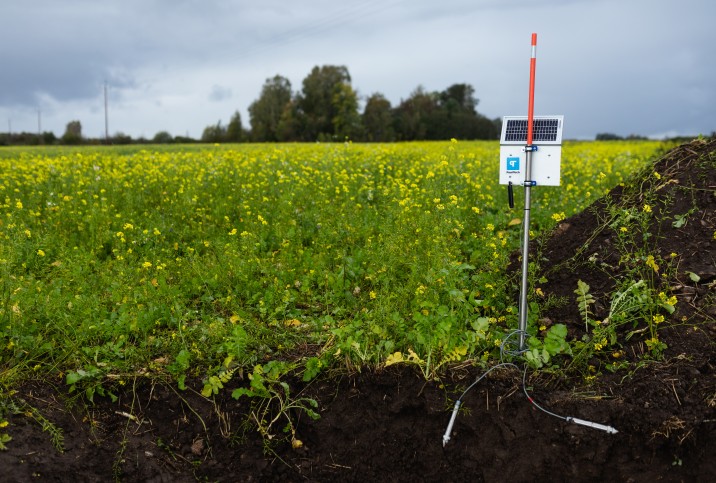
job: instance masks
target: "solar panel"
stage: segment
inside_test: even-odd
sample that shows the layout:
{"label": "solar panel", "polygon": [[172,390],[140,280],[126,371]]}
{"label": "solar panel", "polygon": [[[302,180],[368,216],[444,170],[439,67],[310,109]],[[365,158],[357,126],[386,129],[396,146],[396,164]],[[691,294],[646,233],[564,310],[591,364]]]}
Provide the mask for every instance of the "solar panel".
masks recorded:
{"label": "solar panel", "polygon": [[[563,116],[535,116],[533,120],[533,143],[538,145],[541,144],[561,144]],[[526,116],[505,116],[503,119],[503,126],[501,143],[506,144],[526,144],[527,140],[527,128],[528,122]]]}

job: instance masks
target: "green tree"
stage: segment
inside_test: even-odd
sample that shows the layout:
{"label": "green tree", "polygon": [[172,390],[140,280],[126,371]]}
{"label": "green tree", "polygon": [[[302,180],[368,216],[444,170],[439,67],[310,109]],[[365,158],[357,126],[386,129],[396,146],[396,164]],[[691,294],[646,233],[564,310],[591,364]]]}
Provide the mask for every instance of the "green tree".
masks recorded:
{"label": "green tree", "polygon": [[122,132],[116,132],[111,138],[111,140],[112,144],[125,145],[131,144],[132,140],[131,136],[126,134]]}
{"label": "green tree", "polygon": [[399,139],[406,140],[422,139],[439,140],[454,138],[465,139],[496,139],[499,134],[498,126],[493,121],[478,113],[476,107],[479,101],[475,98],[473,86],[467,84],[454,84],[441,92],[426,92],[420,85],[407,100],[403,101],[394,111],[396,132]]}
{"label": "green tree", "polygon": [[[296,103],[294,113],[295,122],[300,126],[300,139],[307,141],[312,141],[324,139],[333,139],[337,136],[350,135],[352,130],[356,128],[356,121],[359,117],[357,110],[357,95],[350,84],[351,80],[348,70],[345,66],[326,65],[321,67],[315,66],[311,72],[303,81],[302,90],[296,97]],[[336,131],[337,126],[342,132]]]}
{"label": "green tree", "polygon": [[66,126],[66,130],[62,137],[62,142],[65,144],[80,144],[82,141],[82,127],[81,122],[77,120],[74,120],[69,122]]}
{"label": "green tree", "polygon": [[599,141],[623,140],[622,139],[624,138],[614,133],[597,133],[595,140]]}
{"label": "green tree", "polygon": [[450,111],[455,112],[461,112],[465,113],[476,114],[476,107],[479,101],[474,96],[474,88],[468,84],[454,84],[439,94],[440,105]]}
{"label": "green tree", "polygon": [[253,141],[260,142],[271,142],[280,140],[278,135],[279,129],[279,124],[284,113],[292,98],[291,84],[289,80],[279,75],[277,75],[272,78],[266,80],[262,89],[260,97],[250,105],[248,109],[250,117],[251,137]]}
{"label": "green tree", "polygon": [[335,86],[332,100],[333,112],[332,122],[334,131],[333,135],[337,140],[354,139],[360,137],[362,129],[361,118],[358,112],[358,97],[356,92],[348,83],[342,83]]}
{"label": "green tree", "polygon": [[431,118],[434,112],[439,109],[438,100],[438,94],[433,92],[427,92],[422,86],[418,86],[411,94],[409,98],[402,101],[395,111],[395,128],[397,136],[399,140],[408,140],[431,139],[430,133],[432,127]]}
{"label": "green tree", "polygon": [[295,99],[293,99],[288,103],[286,104],[280,116],[276,134],[278,141],[297,141],[302,140],[303,126],[305,126],[305,115],[301,112]]}
{"label": "green tree", "polygon": [[225,134],[225,140],[228,142],[241,142],[245,140],[246,134],[243,128],[240,114],[237,110],[232,116],[228,125],[227,126]]}
{"label": "green tree", "polygon": [[161,131],[156,133],[152,140],[153,143],[160,144],[168,144],[173,142],[174,140],[171,134],[166,131]]}
{"label": "green tree", "polygon": [[216,125],[207,126],[204,130],[202,134],[201,141],[208,143],[216,143],[223,142],[226,137],[226,129],[221,125],[221,121],[218,121]]}
{"label": "green tree", "polygon": [[374,93],[367,99],[365,108],[362,117],[362,123],[365,135],[365,140],[372,142],[386,142],[395,140],[395,133],[392,126],[393,122],[392,107],[390,102],[381,93]]}

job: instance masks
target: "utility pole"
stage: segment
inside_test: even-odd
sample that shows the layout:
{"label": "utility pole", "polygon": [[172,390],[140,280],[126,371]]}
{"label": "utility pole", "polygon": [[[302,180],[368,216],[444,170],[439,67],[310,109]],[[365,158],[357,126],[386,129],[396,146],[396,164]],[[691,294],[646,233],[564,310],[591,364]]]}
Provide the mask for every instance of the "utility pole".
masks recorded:
{"label": "utility pole", "polygon": [[38,117],[38,144],[42,144],[42,139],[41,120],[41,110],[39,107],[37,111]]}
{"label": "utility pole", "polygon": [[104,87],[104,103],[105,125],[105,136],[106,144],[109,144],[109,140],[108,119],[108,104],[107,87],[107,83],[105,80]]}

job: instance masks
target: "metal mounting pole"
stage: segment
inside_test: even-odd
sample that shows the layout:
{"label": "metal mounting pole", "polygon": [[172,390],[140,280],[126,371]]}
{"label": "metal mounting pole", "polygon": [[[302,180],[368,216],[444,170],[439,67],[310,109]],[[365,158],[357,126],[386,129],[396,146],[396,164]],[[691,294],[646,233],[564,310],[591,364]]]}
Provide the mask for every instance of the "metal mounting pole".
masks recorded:
{"label": "metal mounting pole", "polygon": [[525,197],[522,248],[522,274],[520,294],[519,313],[519,351],[525,350],[525,337],[527,328],[528,308],[527,303],[528,281],[529,259],[530,221],[531,190],[532,184],[531,177],[532,149],[526,151],[525,175],[524,190]]}
{"label": "metal mounting pole", "polygon": [[537,149],[533,144],[534,94],[536,58],[536,48],[537,34],[533,32],[531,42],[530,77],[528,110],[527,129],[527,142],[525,148],[526,159],[524,184],[525,198],[522,249],[522,274],[519,309],[519,329],[520,333],[519,344],[519,351],[525,350],[525,344],[528,314],[527,298],[528,286],[529,252],[529,242],[530,220],[531,188],[534,184],[531,173],[532,167],[532,159],[533,151]]}

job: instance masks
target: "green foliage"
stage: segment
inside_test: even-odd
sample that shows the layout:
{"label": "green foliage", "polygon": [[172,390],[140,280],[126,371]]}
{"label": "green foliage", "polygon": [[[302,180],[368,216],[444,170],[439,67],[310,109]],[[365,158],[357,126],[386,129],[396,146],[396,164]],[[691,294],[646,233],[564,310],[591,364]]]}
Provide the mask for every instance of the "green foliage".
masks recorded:
{"label": "green foliage", "polygon": [[588,284],[584,283],[582,280],[578,280],[578,284],[577,288],[574,292],[577,296],[576,300],[581,314],[585,322],[585,331],[589,331],[589,324],[592,314],[589,306],[595,303],[595,299],[589,292],[590,288]]}
{"label": "green foliage", "polygon": [[395,140],[395,133],[393,127],[392,107],[389,100],[379,93],[375,93],[368,97],[362,116],[362,123],[364,131],[365,140],[369,142],[386,142]]}
{"label": "green foliage", "polygon": [[5,451],[8,449],[6,443],[11,442],[12,438],[9,434],[0,432],[0,451]]}
{"label": "green foliage", "polygon": [[229,369],[229,366],[233,358],[229,357],[224,362],[224,367],[220,370],[218,374],[209,376],[204,382],[204,386],[201,392],[202,396],[207,397],[218,394],[220,389],[222,389],[232,378],[236,369],[235,368]]}
{"label": "green foliage", "polygon": [[66,384],[70,387],[69,392],[71,393],[79,389],[84,388],[84,395],[90,402],[94,403],[94,396],[97,395],[104,397],[109,396],[114,403],[118,397],[111,391],[106,389],[103,385],[103,380],[104,372],[96,367],[90,366],[87,368],[68,372],[66,376]]}
{"label": "green foliage", "polygon": [[259,98],[252,103],[248,109],[250,115],[251,135],[252,142],[274,142],[280,140],[279,133],[279,126],[281,117],[291,101],[292,95],[291,84],[288,79],[278,75],[265,81]]}
{"label": "green foliage", "polygon": [[251,416],[258,429],[266,440],[272,440],[276,437],[275,428],[277,424],[284,423],[283,432],[290,433],[291,444],[296,448],[303,444],[297,437],[292,417],[292,411],[301,411],[314,420],[321,417],[316,411],[318,404],[315,399],[304,397],[292,397],[289,384],[281,379],[294,368],[292,364],[279,361],[271,361],[264,365],[256,365],[253,371],[249,376],[250,384],[249,388],[238,388],[232,392],[232,397],[236,399],[243,397],[248,397],[252,399],[252,407]]}
{"label": "green foliage", "polygon": [[74,120],[69,122],[66,126],[66,130],[61,139],[64,144],[73,145],[82,143],[82,127],[81,122],[77,120]]}
{"label": "green foliage", "polygon": [[572,351],[570,346],[566,339],[567,335],[567,327],[563,324],[556,324],[548,329],[543,339],[540,339],[534,336],[528,338],[528,350],[523,354],[526,360],[533,368],[541,368],[550,363],[553,357],[562,354],[571,355]]}

